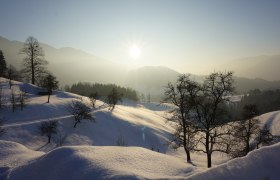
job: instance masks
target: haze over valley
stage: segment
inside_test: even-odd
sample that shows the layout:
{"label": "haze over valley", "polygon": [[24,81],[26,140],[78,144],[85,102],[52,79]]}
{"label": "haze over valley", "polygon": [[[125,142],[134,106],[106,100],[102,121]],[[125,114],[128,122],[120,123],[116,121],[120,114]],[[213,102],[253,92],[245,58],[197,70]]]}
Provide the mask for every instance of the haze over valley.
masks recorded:
{"label": "haze over valley", "polygon": [[256,179],[269,180],[280,179],[279,167],[280,161],[280,22],[280,0],[236,0],[232,1],[216,0],[211,1],[193,0],[140,0],[108,0],[104,1],[92,0],[77,1],[73,0],[48,1],[28,0],[5,0],[0,3],[0,180],[37,180],[148,179],[166,179],[215,180]]}

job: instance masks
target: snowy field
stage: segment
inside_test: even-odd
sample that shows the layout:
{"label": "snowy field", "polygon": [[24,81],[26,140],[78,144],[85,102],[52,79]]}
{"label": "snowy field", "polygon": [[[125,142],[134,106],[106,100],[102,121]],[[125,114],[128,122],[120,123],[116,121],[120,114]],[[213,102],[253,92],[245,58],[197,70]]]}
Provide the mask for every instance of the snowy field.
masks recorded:
{"label": "snowy field", "polygon": [[[280,164],[280,144],[275,145],[251,152],[248,156],[228,161],[229,157],[219,153],[213,154],[213,167],[210,171],[206,167],[206,159],[205,154],[195,153],[191,154],[193,163],[186,163],[186,158],[183,149],[174,150],[167,145],[174,128],[165,120],[169,114],[165,111],[171,108],[169,104],[141,103],[126,101],[116,106],[113,112],[109,111],[105,103],[97,100],[97,108],[92,110],[92,114],[96,117],[96,123],[85,120],[78,124],[76,128],[73,128],[73,118],[67,111],[67,104],[74,100],[81,99],[88,101],[85,97],[65,92],[57,91],[51,96],[50,103],[46,103],[48,97],[35,95],[42,89],[35,86],[14,82],[14,91],[24,91],[28,93],[28,101],[26,106],[23,110],[17,109],[13,113],[9,104],[0,111],[0,116],[4,121],[5,134],[0,137],[0,179],[100,179],[104,178],[133,179],[162,179],[180,179],[184,178],[199,179],[243,179],[272,179],[277,179],[277,163]],[[48,145],[46,137],[41,136],[38,127],[42,121],[50,121],[57,121],[59,131]],[[260,116],[261,123],[269,125],[274,135],[280,135],[280,111],[268,113]],[[3,95],[8,101],[11,91],[6,80],[1,78],[1,86]],[[125,146],[116,146],[121,138]]]}

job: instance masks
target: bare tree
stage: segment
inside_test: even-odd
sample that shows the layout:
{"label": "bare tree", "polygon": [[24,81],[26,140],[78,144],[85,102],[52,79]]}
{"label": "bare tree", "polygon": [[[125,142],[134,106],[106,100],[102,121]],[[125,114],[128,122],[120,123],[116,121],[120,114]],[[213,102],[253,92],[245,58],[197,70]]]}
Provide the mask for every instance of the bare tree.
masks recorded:
{"label": "bare tree", "polygon": [[23,91],[21,91],[17,94],[18,98],[17,96],[18,100],[18,102],[22,112],[23,108],[23,107],[27,106],[26,105],[27,99],[27,93]]}
{"label": "bare tree", "polygon": [[227,138],[232,133],[230,128],[223,128],[226,124],[225,120],[227,119],[228,112],[226,108],[229,102],[229,96],[233,93],[234,89],[233,84],[233,72],[226,72],[224,73],[213,73],[208,76],[201,87],[201,91],[197,94],[200,95],[193,99],[194,103],[194,118],[196,122],[195,125],[198,131],[199,131],[197,139],[198,141],[198,145],[200,145],[204,148],[197,147],[194,151],[199,151],[205,153],[207,156],[207,166],[210,167],[212,166],[212,153],[216,151],[227,153],[229,152],[230,145]]}
{"label": "bare tree", "polygon": [[31,83],[33,84],[37,83],[37,78],[43,74],[44,72],[45,74],[45,66],[47,63],[48,62],[44,59],[44,55],[43,50],[40,45],[37,39],[31,36],[29,37],[28,37],[24,44],[24,47],[20,50],[20,54],[23,54],[27,56],[23,59],[24,72],[29,80],[31,79]]}
{"label": "bare tree", "polygon": [[74,128],[75,128],[77,124],[81,122],[82,119],[87,119],[93,121],[95,120],[91,113],[91,108],[87,106],[84,102],[80,101],[72,101],[66,108],[68,112],[72,114],[74,117]]}
{"label": "bare tree", "polygon": [[190,112],[194,106],[193,97],[199,92],[200,86],[195,82],[190,80],[188,75],[180,75],[177,80],[176,85],[169,83],[165,90],[165,94],[166,98],[165,100],[171,102],[176,108],[171,112],[173,116],[167,120],[171,121],[176,123],[176,126],[172,142],[175,142],[174,148],[183,147],[187,156],[187,161],[191,163],[191,158],[190,153],[193,149],[195,144],[194,135],[195,137],[196,132],[190,118]]}
{"label": "bare tree", "polygon": [[57,82],[56,77],[50,74],[49,74],[43,78],[42,87],[46,88],[47,90],[48,98],[47,103],[49,103],[50,97],[51,93],[52,95],[53,90],[57,89],[58,87],[58,80]]}
{"label": "bare tree", "polygon": [[0,136],[1,136],[5,133],[5,129],[1,126],[3,126],[3,120],[0,116]]}
{"label": "bare tree", "polygon": [[48,143],[52,142],[51,141],[52,136],[57,133],[57,121],[50,121],[46,122],[42,122],[40,126],[39,127],[40,132],[42,136],[47,136],[48,140]]}
{"label": "bare tree", "polygon": [[7,76],[9,80],[9,86],[11,90],[12,84],[12,80],[14,80],[18,79],[18,71],[14,68],[16,67],[14,67],[11,65],[10,65],[7,71]]}
{"label": "bare tree", "polygon": [[244,156],[248,154],[255,147],[250,146],[250,141],[252,141],[260,131],[259,123],[260,125],[260,123],[258,118],[256,117],[259,113],[257,106],[254,104],[248,104],[243,107],[242,114],[243,116],[243,120],[237,122],[235,126],[234,127],[234,132],[233,136],[235,137],[234,141],[237,142],[236,146],[231,151],[231,156],[236,157]]}
{"label": "bare tree", "polygon": [[1,85],[0,84],[0,108],[1,110],[4,104],[4,102],[3,89]]}
{"label": "bare tree", "polygon": [[123,135],[120,133],[116,141],[116,146],[127,146],[127,143]]}
{"label": "bare tree", "polygon": [[93,109],[94,108],[95,108],[96,101],[99,97],[98,93],[96,92],[91,94],[90,94],[89,98]]}
{"label": "bare tree", "polygon": [[107,102],[109,106],[109,110],[113,111],[114,109],[116,104],[120,101],[122,101],[122,94],[118,93],[116,88],[113,88],[111,92],[107,97]]}
{"label": "bare tree", "polygon": [[57,137],[56,135],[58,143],[57,146],[62,146],[65,142],[67,138],[67,134],[63,133],[62,131],[58,130],[57,133]]}
{"label": "bare tree", "polygon": [[13,113],[17,107],[18,103],[17,105],[18,101],[16,100],[18,100],[16,96],[16,92],[15,91],[13,87],[11,90],[10,104],[11,102],[12,108]]}
{"label": "bare tree", "polygon": [[260,145],[265,146],[267,146],[273,144],[276,139],[277,141],[277,137],[271,134],[270,130],[267,125],[263,125],[265,126],[261,129],[259,131],[257,135],[256,142],[257,140],[256,144],[256,148],[258,149]]}

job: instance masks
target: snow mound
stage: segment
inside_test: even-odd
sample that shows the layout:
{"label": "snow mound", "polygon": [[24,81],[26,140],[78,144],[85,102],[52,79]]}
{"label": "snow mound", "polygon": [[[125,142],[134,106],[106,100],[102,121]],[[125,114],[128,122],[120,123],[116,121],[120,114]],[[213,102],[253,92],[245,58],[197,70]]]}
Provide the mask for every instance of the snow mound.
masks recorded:
{"label": "snow mound", "polygon": [[26,162],[36,158],[44,154],[43,152],[34,151],[29,149],[22,145],[14,142],[0,140],[0,159],[1,159],[0,163],[0,167],[8,166],[9,167],[15,167],[25,163]]}
{"label": "snow mound", "polygon": [[109,178],[120,179],[165,178],[182,178],[193,171],[193,167],[185,163],[180,159],[148,150],[143,148],[135,147],[125,147],[107,146],[103,147],[85,146],[68,146],[55,149],[36,161],[24,166],[16,168],[15,170],[11,172],[8,179],[14,180],[21,179],[38,179],[42,180],[53,179],[51,180],[60,179],[105,179]]}
{"label": "snow mound", "polygon": [[201,180],[205,179],[206,180],[215,179],[224,180],[222,179],[230,180],[234,180],[238,179],[242,180],[249,179],[279,179],[279,174],[280,154],[279,156],[280,148],[280,143],[259,149],[251,152],[246,156],[241,158],[237,158],[228,162],[228,163],[219,166],[198,174],[194,175],[188,178],[194,180],[198,179]]}

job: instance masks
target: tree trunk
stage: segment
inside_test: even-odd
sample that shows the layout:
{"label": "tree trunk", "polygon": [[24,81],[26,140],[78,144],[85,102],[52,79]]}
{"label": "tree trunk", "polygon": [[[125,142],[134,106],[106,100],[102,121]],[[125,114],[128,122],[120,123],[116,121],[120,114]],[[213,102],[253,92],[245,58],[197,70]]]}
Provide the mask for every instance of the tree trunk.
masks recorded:
{"label": "tree trunk", "polygon": [[35,84],[35,76],[34,63],[33,50],[33,49],[32,47],[31,54],[31,65],[32,79],[32,84]]}
{"label": "tree trunk", "polygon": [[48,142],[49,144],[51,140],[51,136],[48,136]]}
{"label": "tree trunk", "polygon": [[76,126],[78,123],[78,121],[75,121],[74,126],[75,129],[76,127]]}
{"label": "tree trunk", "polygon": [[191,162],[191,160],[190,151],[186,150],[187,158],[187,162]]}
{"label": "tree trunk", "polygon": [[48,99],[47,103],[49,103],[50,95],[49,93],[48,95]]}
{"label": "tree trunk", "polygon": [[209,141],[210,136],[208,132],[206,134],[206,140],[205,144],[207,157],[207,167],[210,168],[211,166],[211,160],[210,145],[210,139]]}
{"label": "tree trunk", "polygon": [[211,158],[211,154],[209,153],[207,153],[207,167],[210,168],[212,164]]}

